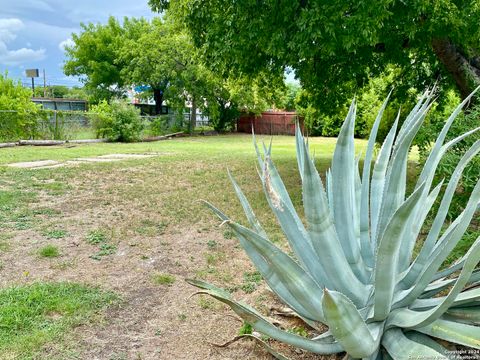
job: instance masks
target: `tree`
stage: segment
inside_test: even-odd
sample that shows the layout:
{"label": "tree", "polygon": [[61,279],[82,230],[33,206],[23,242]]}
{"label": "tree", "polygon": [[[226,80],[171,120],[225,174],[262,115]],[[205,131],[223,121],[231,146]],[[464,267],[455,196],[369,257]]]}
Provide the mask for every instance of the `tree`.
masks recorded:
{"label": "tree", "polygon": [[381,73],[388,64],[395,64],[402,69],[400,76],[405,86],[397,91],[401,93],[413,85],[424,86],[442,74],[449,75],[462,95],[466,96],[480,81],[480,28],[478,24],[480,9],[477,1],[455,0],[439,0],[435,1],[417,0],[406,1],[394,0],[381,0],[369,2],[302,0],[298,1],[280,0],[243,0],[239,1],[201,0],[149,0],[151,7],[155,10],[165,10],[188,27],[196,45],[201,47],[207,62],[215,69],[249,74],[272,69],[291,67],[305,90],[309,92],[319,108],[334,110],[339,107],[371,78]]}
{"label": "tree", "polygon": [[92,92],[94,98],[99,99],[109,99],[115,96],[121,95],[126,84],[121,74],[121,70],[126,64],[119,61],[118,52],[125,41],[130,37],[138,36],[138,32],[133,30],[140,27],[145,21],[144,19],[136,20],[125,19],[123,26],[114,17],[110,17],[107,24],[81,24],[82,31],[78,34],[72,34],[73,45],[65,48],[67,59],[64,64],[64,74],[74,76],[80,76],[86,88]]}

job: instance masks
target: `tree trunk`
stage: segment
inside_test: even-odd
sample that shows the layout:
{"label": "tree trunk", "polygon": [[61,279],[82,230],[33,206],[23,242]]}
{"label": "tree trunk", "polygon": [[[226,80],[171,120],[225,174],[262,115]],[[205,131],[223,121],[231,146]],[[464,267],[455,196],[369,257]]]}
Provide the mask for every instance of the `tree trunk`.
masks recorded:
{"label": "tree trunk", "polygon": [[466,98],[476,87],[480,85],[480,68],[476,57],[470,59],[456,46],[447,39],[434,39],[432,42],[432,47],[435,53],[446,69],[451,75],[455,82],[457,87],[461,94],[462,98]]}
{"label": "tree trunk", "polygon": [[153,88],[153,93],[155,104],[155,115],[157,115],[161,114],[162,110],[163,95],[163,91],[161,89],[157,88]]}
{"label": "tree trunk", "polygon": [[191,110],[190,117],[189,130],[190,134],[193,134],[196,124],[196,103],[195,99],[192,99],[191,104]]}

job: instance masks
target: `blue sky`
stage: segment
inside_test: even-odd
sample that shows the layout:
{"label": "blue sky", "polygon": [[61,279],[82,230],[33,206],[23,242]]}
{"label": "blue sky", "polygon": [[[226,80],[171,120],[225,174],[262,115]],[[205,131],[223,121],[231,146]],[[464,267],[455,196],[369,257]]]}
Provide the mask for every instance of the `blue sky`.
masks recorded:
{"label": "blue sky", "polygon": [[[96,22],[104,23],[111,14],[120,19],[125,16],[134,17],[143,16],[149,18],[153,16],[146,0],[15,0],[0,0],[0,73],[7,71],[11,77],[19,78],[24,82],[29,82],[24,73],[25,69],[32,68],[45,69],[46,73],[47,83],[63,85],[75,85],[77,81],[64,75],[62,69],[64,59],[63,44],[68,43],[72,32],[79,32],[81,23]],[[40,82],[40,78],[35,80]]]}

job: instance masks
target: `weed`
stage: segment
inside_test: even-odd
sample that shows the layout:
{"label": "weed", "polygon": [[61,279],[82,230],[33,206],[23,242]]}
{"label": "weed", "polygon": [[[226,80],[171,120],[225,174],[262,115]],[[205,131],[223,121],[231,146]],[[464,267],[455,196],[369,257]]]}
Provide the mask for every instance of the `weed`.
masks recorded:
{"label": "weed", "polygon": [[85,238],[86,242],[92,245],[98,245],[96,244],[106,243],[108,240],[107,236],[103,230],[97,229],[98,230],[93,230],[88,233]]}
{"label": "weed", "polygon": [[67,231],[62,229],[52,229],[54,230],[47,231],[43,234],[49,239],[60,239],[66,237],[67,233]]}
{"label": "weed", "polygon": [[208,240],[207,245],[210,250],[216,249],[218,244],[217,243],[215,240]]}
{"label": "weed", "polygon": [[55,245],[47,245],[41,248],[40,247],[39,254],[40,256],[46,258],[52,258],[60,256],[60,253],[58,249]]}
{"label": "weed", "polygon": [[223,232],[223,237],[226,239],[231,239],[235,237],[235,236],[232,230],[228,229]]}
{"label": "weed", "polygon": [[213,309],[215,306],[215,302],[211,299],[205,296],[199,296],[197,302],[199,306],[203,309]]}
{"label": "weed", "polygon": [[183,322],[184,321],[187,319],[187,315],[183,313],[179,313],[181,314],[178,314],[178,319]]}
{"label": "weed", "polygon": [[253,329],[252,325],[247,322],[243,322],[243,323],[238,332],[239,335],[249,335],[253,333]]}
{"label": "weed", "polygon": [[204,255],[208,266],[213,266],[217,265],[220,261],[223,261],[226,257],[227,256],[223,253],[208,253]]}
{"label": "weed", "polygon": [[49,217],[53,217],[54,215],[58,215],[62,213],[58,210],[50,208],[38,208],[33,210],[33,214],[36,215],[44,215]]}
{"label": "weed", "polygon": [[113,244],[107,243],[101,243],[99,247],[99,251],[89,257],[95,260],[101,260],[101,258],[115,253],[117,249],[117,246]]}
{"label": "weed", "polygon": [[251,293],[255,291],[257,287],[257,285],[261,282],[262,278],[261,274],[257,271],[253,271],[255,272],[244,272],[243,276],[244,282],[240,287],[245,293]]}
{"label": "weed", "polygon": [[134,229],[137,234],[151,237],[164,234],[166,228],[168,224],[165,222],[156,222],[146,219],[147,220],[142,220],[140,226]]}
{"label": "weed", "polygon": [[160,274],[156,274],[152,275],[152,280],[155,284],[160,285],[164,285],[171,286],[176,280],[174,276],[169,274],[163,273],[158,273]]}
{"label": "weed", "polygon": [[262,278],[261,274],[257,271],[252,271],[254,272],[244,272],[243,277],[246,282],[252,282],[256,284],[258,284],[261,282]]}
{"label": "weed", "polygon": [[308,337],[309,335],[307,329],[302,326],[296,326],[292,328],[287,330],[288,332],[304,337]]}
{"label": "weed", "polygon": [[0,252],[8,252],[6,251],[10,250],[11,246],[8,242],[4,241],[0,241]]}
{"label": "weed", "polygon": [[244,283],[246,284],[242,284],[240,287],[245,293],[250,294],[248,293],[253,293],[256,289],[256,285],[253,283]]}

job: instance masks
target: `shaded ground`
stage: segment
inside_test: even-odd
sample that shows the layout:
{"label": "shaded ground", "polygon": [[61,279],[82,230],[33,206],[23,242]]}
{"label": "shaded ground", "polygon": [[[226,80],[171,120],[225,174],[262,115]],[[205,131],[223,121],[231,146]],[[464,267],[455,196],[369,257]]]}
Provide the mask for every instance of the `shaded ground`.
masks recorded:
{"label": "shaded ground", "polygon": [[[153,157],[135,157],[112,162],[77,163],[73,166],[38,169],[2,168],[0,175],[0,194],[3,200],[0,214],[3,220],[2,235],[0,242],[1,287],[38,281],[72,281],[113,290],[122,297],[123,302],[98,318],[95,323],[78,327],[60,343],[46,345],[36,359],[267,359],[272,358],[250,341],[241,341],[227,348],[218,349],[208,343],[222,343],[236,336],[242,324],[227,307],[212,299],[201,296],[190,297],[196,290],[182,280],[186,278],[201,278],[231,290],[235,298],[245,300],[267,315],[272,305],[279,305],[261,281],[235,239],[197,200],[206,199],[216,204],[234,219],[244,219],[227,179],[226,168],[230,167],[274,240],[282,241],[281,234],[267,209],[254,167],[255,160],[249,137],[226,136],[206,139],[181,139],[141,148],[134,144],[119,151],[117,145],[112,145],[112,154],[141,153],[159,153]],[[285,179],[295,204],[300,204],[299,180],[296,174],[293,138],[279,137],[274,139],[274,156]],[[39,160],[53,159],[63,164],[72,159],[104,155],[108,150],[105,144],[76,147],[73,154],[47,156],[50,150],[39,149]],[[311,143],[316,150],[318,166],[324,168],[329,159],[333,141],[314,138]],[[60,257],[46,259],[38,256],[38,250],[46,244],[56,246],[60,251]],[[295,359],[320,358],[274,343],[282,352]],[[14,162],[31,161],[33,157],[28,148],[24,154],[10,151],[6,156]],[[288,319],[276,317],[288,330],[302,333],[309,330]],[[105,236],[101,243],[92,243],[93,234]],[[102,253],[104,242],[110,250]],[[71,149],[57,148],[66,153]],[[118,159],[117,155],[106,158]]]}

